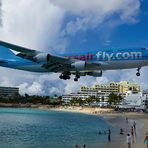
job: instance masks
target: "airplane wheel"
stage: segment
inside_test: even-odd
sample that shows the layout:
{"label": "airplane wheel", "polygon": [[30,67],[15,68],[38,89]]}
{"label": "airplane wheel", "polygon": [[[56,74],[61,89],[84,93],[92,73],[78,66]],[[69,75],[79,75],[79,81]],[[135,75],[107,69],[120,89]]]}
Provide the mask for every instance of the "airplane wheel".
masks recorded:
{"label": "airplane wheel", "polygon": [[74,78],[74,81],[78,81],[78,78]]}
{"label": "airplane wheel", "polygon": [[77,76],[75,77],[79,79],[81,77],[79,75],[75,75]]}
{"label": "airplane wheel", "polygon": [[60,75],[59,78],[65,80],[70,79],[70,76]]}
{"label": "airplane wheel", "polygon": [[67,77],[67,76],[64,75],[63,78],[65,80],[69,79]]}
{"label": "airplane wheel", "polygon": [[140,73],[138,72],[135,74],[138,76],[140,76]]}
{"label": "airplane wheel", "polygon": [[67,76],[67,79],[70,79],[70,76]]}
{"label": "airplane wheel", "polygon": [[63,76],[61,75],[58,77],[61,79],[63,79]]}

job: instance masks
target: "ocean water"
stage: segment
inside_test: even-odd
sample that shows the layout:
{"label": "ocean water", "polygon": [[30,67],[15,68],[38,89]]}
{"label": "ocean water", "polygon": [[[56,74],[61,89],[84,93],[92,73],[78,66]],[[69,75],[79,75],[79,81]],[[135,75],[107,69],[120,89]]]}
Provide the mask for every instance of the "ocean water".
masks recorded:
{"label": "ocean water", "polygon": [[[106,148],[112,145],[117,142],[118,133],[118,129],[113,127],[106,122],[106,120],[101,117],[97,116],[75,113],[60,112],[52,111],[46,111],[34,109],[16,108],[18,109],[12,108],[0,108],[0,148],[75,148],[75,144],[78,144],[81,148],[85,143],[87,148]],[[112,142],[110,143],[108,142],[107,135],[97,135],[97,132],[107,130],[110,128],[112,132]]]}

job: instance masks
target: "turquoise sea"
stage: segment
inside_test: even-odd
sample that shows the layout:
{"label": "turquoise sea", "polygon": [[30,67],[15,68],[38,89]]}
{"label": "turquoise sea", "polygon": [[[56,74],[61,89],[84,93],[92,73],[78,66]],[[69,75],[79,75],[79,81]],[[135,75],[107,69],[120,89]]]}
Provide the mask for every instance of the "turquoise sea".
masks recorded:
{"label": "turquoise sea", "polygon": [[[14,108],[0,108],[0,148],[75,148],[75,144],[77,144],[83,148],[83,144],[86,144],[86,148],[105,148],[112,145],[117,142],[118,137],[119,129],[112,127],[108,124],[104,118],[97,116],[75,113],[60,112],[52,111],[43,111],[43,110],[19,108],[18,109]],[[107,135],[97,135],[97,131],[104,131],[110,128],[112,132],[112,140],[111,144],[108,142]]]}

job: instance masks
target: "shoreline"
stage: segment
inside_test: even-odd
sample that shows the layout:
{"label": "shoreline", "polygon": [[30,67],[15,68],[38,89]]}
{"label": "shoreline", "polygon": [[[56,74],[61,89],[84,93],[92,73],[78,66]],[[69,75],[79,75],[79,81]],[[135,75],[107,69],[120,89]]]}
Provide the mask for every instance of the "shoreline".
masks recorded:
{"label": "shoreline", "polygon": [[[91,115],[95,115],[110,114],[117,112],[113,110],[115,109],[105,108],[93,107],[89,107],[75,106],[59,106],[61,107],[50,108],[49,110],[55,111],[70,112],[75,113],[79,113]],[[47,109],[43,107],[44,108],[40,107],[38,108],[41,109]]]}
{"label": "shoreline", "polygon": [[[119,142],[119,143],[115,144],[115,143],[110,144],[111,147],[118,146],[119,148],[123,148],[127,147],[126,142],[126,136],[130,131],[131,126],[132,126],[134,121],[136,122],[137,130],[136,129],[137,135],[135,138],[135,142],[132,144],[132,148],[140,148],[146,147],[143,141],[145,135],[145,131],[148,131],[148,114],[143,113],[131,112],[124,112],[120,113],[113,110],[115,109],[102,108],[94,107],[79,107],[75,106],[65,107],[62,106],[54,108],[48,108],[41,106],[37,109],[49,110],[54,111],[70,112],[75,113],[80,113],[84,114],[100,116],[104,118],[110,125],[114,127],[123,128],[125,131],[124,135],[122,137]],[[129,121],[128,125],[127,127],[125,120],[127,117]],[[120,147],[118,144],[120,143]]]}
{"label": "shoreline", "polygon": [[[59,107],[49,105],[45,105],[37,104],[38,105],[30,104],[1,104],[0,102],[0,107],[4,107],[23,108],[30,108],[43,110],[50,111],[68,112],[75,113],[79,113],[91,115],[100,116],[104,118],[108,123],[109,124],[114,127],[122,128],[125,130],[125,134],[123,135],[121,139],[119,137],[119,143],[111,143],[110,146],[112,147],[117,146],[117,144],[119,148],[125,148],[126,146],[126,135],[129,131],[129,127],[132,125],[133,121],[136,121],[137,125],[137,136],[135,142],[132,147],[133,148],[140,148],[146,147],[146,146],[143,141],[145,135],[145,131],[148,131],[148,114],[133,112],[125,112],[121,113],[117,112],[112,109],[104,108],[92,107],[88,107],[70,106],[71,107],[63,106],[57,106]],[[129,120],[129,124],[127,129],[127,126],[125,120],[127,117]],[[111,146],[112,144],[115,146]],[[120,142],[120,147],[119,145]]]}

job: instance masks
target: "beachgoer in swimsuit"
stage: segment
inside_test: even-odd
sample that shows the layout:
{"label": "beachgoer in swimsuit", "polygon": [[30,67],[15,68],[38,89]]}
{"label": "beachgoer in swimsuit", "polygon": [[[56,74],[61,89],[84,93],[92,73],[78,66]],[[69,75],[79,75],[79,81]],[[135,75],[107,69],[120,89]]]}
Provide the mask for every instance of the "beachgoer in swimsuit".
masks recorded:
{"label": "beachgoer in swimsuit", "polygon": [[132,144],[131,139],[130,133],[129,135],[128,133],[126,139],[127,145],[128,146],[126,147],[131,148],[131,142]]}

